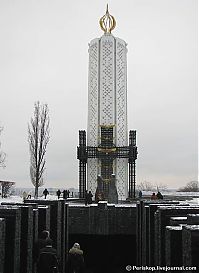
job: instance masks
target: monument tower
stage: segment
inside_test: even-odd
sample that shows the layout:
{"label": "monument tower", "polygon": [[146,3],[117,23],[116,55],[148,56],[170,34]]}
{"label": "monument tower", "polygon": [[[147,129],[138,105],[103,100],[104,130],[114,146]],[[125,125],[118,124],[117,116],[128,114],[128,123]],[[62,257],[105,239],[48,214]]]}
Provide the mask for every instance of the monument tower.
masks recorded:
{"label": "monument tower", "polygon": [[100,27],[104,32],[103,36],[92,40],[89,45],[89,67],[88,90],[88,116],[87,139],[86,143],[86,131],[79,131],[79,144],[78,148],[79,170],[79,189],[80,197],[84,197],[86,189],[91,191],[94,196],[97,188],[97,181],[100,177],[102,190],[106,200],[108,197],[111,180],[114,177],[119,200],[124,200],[128,197],[133,197],[135,194],[135,161],[137,158],[136,135],[136,131],[129,131],[129,144],[128,141],[127,111],[127,45],[124,40],[114,37],[111,32],[115,28],[116,24],[115,18],[109,13],[107,4],[106,14],[100,19]]}

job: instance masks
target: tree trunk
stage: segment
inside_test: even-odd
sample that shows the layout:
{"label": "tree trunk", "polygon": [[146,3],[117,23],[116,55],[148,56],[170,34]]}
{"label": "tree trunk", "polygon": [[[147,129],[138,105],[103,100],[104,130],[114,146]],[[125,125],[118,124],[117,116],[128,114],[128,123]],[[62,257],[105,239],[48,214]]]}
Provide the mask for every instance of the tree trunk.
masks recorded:
{"label": "tree trunk", "polygon": [[38,185],[36,185],[35,188],[35,199],[38,199]]}

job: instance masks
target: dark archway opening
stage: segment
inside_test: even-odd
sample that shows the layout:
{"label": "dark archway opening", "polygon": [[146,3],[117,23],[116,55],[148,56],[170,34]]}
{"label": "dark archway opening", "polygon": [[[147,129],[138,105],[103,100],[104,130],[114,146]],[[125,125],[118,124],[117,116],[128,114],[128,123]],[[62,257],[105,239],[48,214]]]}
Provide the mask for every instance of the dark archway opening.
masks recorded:
{"label": "dark archway opening", "polygon": [[94,235],[76,234],[69,236],[69,248],[71,248],[74,243],[77,242],[80,244],[81,248],[84,252],[85,266],[85,273],[124,273],[129,272],[125,269],[127,265],[132,265],[130,266],[136,265],[136,235]]}

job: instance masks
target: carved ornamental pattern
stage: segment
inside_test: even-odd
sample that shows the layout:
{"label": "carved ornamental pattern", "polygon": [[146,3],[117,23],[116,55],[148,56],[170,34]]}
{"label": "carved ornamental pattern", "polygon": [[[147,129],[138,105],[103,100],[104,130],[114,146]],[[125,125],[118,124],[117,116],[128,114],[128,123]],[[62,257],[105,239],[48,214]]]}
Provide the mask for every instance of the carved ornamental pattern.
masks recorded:
{"label": "carved ornamental pattern", "polygon": [[89,115],[88,124],[88,145],[93,146],[97,146],[98,144],[98,93],[98,41],[95,42],[95,43],[90,46],[89,51],[89,92],[88,99],[88,117]]}

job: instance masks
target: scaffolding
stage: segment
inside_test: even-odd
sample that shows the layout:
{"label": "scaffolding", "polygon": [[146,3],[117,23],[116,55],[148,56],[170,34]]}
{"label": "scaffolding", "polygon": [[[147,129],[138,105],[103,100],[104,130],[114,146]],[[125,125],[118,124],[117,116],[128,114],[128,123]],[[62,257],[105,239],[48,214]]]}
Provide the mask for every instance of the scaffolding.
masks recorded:
{"label": "scaffolding", "polygon": [[77,148],[77,158],[79,161],[79,198],[85,198],[86,182],[86,174],[87,158],[98,158],[101,162],[101,174],[103,181],[103,185],[102,185],[104,193],[106,199],[108,192],[108,182],[110,181],[113,170],[113,163],[114,159],[119,158],[128,158],[129,170],[128,193],[128,197],[131,198],[135,197],[136,173],[136,164],[135,162],[137,158],[136,133],[136,131],[132,130],[129,133],[129,146],[116,147],[113,142],[113,128],[109,126],[101,126],[101,137],[100,135],[101,142],[98,147],[90,146],[86,146],[86,130],[79,130],[79,145]]}

